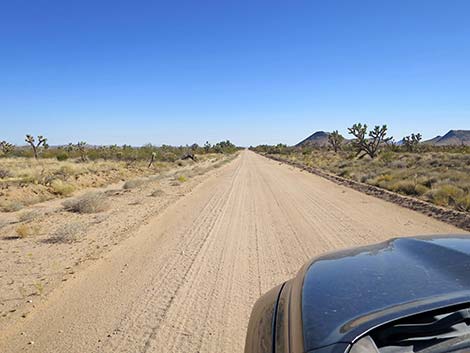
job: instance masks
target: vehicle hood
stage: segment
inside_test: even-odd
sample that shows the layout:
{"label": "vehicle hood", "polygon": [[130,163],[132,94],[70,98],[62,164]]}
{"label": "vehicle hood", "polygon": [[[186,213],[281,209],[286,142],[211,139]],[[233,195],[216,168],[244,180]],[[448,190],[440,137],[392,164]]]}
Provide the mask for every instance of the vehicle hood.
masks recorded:
{"label": "vehicle hood", "polygon": [[304,348],[306,352],[340,342],[351,343],[360,335],[379,325],[402,317],[437,308],[470,301],[470,237],[462,235],[392,239],[380,244],[329,254],[316,259],[305,267],[299,274],[303,276],[301,296],[302,321]]}

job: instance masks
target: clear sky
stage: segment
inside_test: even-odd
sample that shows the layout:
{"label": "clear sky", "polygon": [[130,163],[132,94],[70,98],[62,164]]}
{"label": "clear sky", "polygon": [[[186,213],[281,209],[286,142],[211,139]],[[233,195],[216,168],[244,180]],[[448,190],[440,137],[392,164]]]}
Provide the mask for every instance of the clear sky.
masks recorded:
{"label": "clear sky", "polygon": [[240,145],[283,142],[292,145],[315,131],[339,129],[343,133],[355,122],[386,124],[397,139],[411,132],[421,132],[427,138],[455,129],[470,129],[470,0],[348,0],[190,1],[11,0],[0,3],[0,138],[21,144],[25,133],[42,134],[48,137],[51,145],[83,140],[95,144],[181,144],[228,139]]}

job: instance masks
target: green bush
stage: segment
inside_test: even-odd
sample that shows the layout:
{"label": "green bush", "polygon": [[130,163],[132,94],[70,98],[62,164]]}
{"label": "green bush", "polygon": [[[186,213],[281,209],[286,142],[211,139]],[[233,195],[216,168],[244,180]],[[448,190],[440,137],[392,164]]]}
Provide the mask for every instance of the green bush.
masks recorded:
{"label": "green bush", "polygon": [[68,154],[64,152],[60,152],[60,153],[56,155],[56,159],[59,161],[64,161],[68,159],[69,158]]}

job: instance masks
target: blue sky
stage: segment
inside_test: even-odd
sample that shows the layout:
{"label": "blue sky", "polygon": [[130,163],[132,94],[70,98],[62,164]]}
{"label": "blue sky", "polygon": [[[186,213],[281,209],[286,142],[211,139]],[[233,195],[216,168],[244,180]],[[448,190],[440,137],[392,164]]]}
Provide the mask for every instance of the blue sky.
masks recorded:
{"label": "blue sky", "polygon": [[21,144],[25,133],[46,135],[52,145],[81,140],[96,144],[181,144],[229,139],[240,145],[284,142],[292,145],[315,131],[339,129],[343,133],[355,122],[365,122],[371,125],[386,123],[394,137],[420,131],[427,138],[455,129],[470,129],[470,1],[459,0],[279,1],[118,1],[83,0],[75,1],[13,0],[0,3],[0,138]]}

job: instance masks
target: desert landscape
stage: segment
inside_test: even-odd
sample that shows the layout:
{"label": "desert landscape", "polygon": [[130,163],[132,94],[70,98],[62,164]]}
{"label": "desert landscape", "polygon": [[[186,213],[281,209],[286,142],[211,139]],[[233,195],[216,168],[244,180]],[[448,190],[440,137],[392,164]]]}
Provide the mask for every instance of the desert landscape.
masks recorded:
{"label": "desert landscape", "polygon": [[[176,352],[241,352],[251,307],[257,298],[268,289],[292,276],[305,261],[326,251],[381,241],[396,236],[447,233],[465,233],[465,230],[352,189],[286,164],[277,162],[250,151],[234,149],[227,153],[190,154],[194,159],[186,158],[188,151],[183,151],[175,162],[162,162],[154,167],[145,166],[124,168],[117,179],[132,176],[130,180],[102,179],[94,185],[76,183],[72,195],[51,193],[50,199],[1,214],[0,328],[2,332],[0,346],[2,352],[140,352],[153,351]],[[74,164],[81,170],[100,164],[102,176],[112,163],[117,170],[122,161],[83,162],[78,159],[59,162],[49,159],[40,160],[41,168],[51,171],[61,170],[56,163],[63,163],[68,169]],[[17,187],[14,181],[11,187],[4,183],[5,199],[13,195]],[[37,163],[18,156],[18,163]],[[15,159],[11,157],[4,160],[4,169]],[[22,186],[53,188],[38,183]],[[78,179],[73,174],[62,182]]]}
{"label": "desert landscape", "polygon": [[422,352],[470,349],[470,99],[470,1],[367,1],[194,1],[45,0],[0,2],[0,143],[0,353],[293,353]]}

